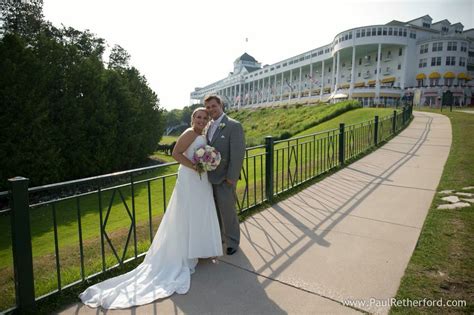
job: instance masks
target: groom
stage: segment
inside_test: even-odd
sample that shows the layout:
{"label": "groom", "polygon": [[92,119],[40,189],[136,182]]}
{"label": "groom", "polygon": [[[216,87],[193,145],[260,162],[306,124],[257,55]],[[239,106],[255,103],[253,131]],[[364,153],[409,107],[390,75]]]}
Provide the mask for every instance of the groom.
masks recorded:
{"label": "groom", "polygon": [[232,255],[237,251],[240,241],[240,232],[239,223],[235,206],[236,202],[236,185],[239,178],[245,153],[245,142],[243,128],[239,122],[228,117],[224,112],[222,99],[217,95],[209,95],[204,100],[204,104],[212,119],[207,130],[207,138],[208,144],[214,147],[221,155],[221,161],[216,170],[208,172],[208,177],[213,187],[214,199],[215,199],[222,235],[227,247],[226,251],[227,255]]}

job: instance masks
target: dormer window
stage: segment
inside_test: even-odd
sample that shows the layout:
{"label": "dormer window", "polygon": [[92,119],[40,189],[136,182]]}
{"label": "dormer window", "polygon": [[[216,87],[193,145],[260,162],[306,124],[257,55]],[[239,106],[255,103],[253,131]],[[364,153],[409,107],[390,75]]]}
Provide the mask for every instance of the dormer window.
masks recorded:
{"label": "dormer window", "polygon": [[423,23],[423,27],[426,28],[430,28],[430,23],[424,22]]}

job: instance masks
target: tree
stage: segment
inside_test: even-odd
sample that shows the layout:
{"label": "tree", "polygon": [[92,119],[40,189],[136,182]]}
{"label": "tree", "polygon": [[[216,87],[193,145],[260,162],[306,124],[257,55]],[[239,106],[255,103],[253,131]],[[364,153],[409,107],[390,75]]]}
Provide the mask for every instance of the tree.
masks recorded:
{"label": "tree", "polygon": [[[29,177],[32,185],[36,185],[117,171],[127,167],[137,167],[154,149],[163,132],[164,125],[158,97],[149,87],[145,78],[137,69],[128,66],[130,55],[118,45],[114,47],[108,69],[104,65],[102,58],[106,42],[89,31],[82,32],[71,28],[58,29],[42,19],[41,10],[31,6],[26,8],[28,19],[16,15],[26,13],[16,7],[9,11],[8,31],[0,41],[0,134],[0,188],[7,188],[6,179],[18,175]],[[25,21],[34,20],[35,27],[26,26]]]}
{"label": "tree", "polygon": [[109,60],[108,67],[110,69],[123,70],[129,68],[129,66],[130,54],[123,48],[119,45],[114,45],[109,56]]}

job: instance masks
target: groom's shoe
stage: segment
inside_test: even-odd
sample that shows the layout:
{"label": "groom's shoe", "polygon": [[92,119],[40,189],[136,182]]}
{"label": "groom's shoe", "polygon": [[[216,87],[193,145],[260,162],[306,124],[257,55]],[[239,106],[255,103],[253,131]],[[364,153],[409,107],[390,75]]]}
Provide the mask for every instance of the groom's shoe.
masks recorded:
{"label": "groom's shoe", "polygon": [[237,248],[228,247],[226,251],[227,255],[232,255],[236,253],[237,252]]}

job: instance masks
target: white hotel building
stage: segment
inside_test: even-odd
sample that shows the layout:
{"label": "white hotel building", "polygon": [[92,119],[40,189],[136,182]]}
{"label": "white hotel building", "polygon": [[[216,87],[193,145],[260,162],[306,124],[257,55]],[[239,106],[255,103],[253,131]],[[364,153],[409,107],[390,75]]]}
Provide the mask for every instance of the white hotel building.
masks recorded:
{"label": "white hotel building", "polygon": [[358,99],[366,106],[378,104],[394,105],[407,96],[412,97],[415,105],[426,105],[439,106],[443,93],[449,90],[453,96],[454,105],[474,105],[474,80],[470,80],[474,77],[474,28],[464,31],[461,23],[451,24],[447,19],[432,24],[432,18],[428,15],[406,22],[392,21],[384,25],[365,26],[348,30],[337,34],[332,42],[328,44],[264,67],[251,56],[245,53],[234,62],[234,70],[225,78],[201,88],[197,88],[191,94],[192,100],[201,102],[207,94],[215,93],[223,97],[227,106],[233,107],[248,106],[264,106],[269,104],[302,103],[309,101],[326,101],[342,99]]}

